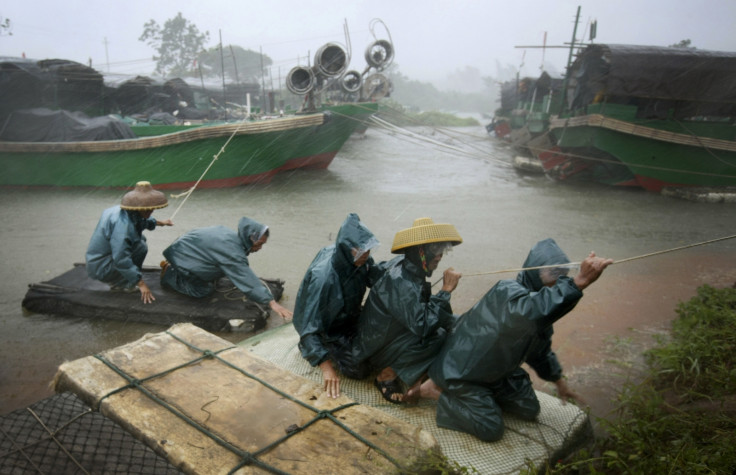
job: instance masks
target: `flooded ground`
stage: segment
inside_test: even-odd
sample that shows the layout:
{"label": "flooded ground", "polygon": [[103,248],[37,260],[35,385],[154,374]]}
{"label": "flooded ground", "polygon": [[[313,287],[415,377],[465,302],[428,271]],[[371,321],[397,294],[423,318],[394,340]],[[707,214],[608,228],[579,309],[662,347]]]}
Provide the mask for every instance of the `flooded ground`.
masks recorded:
{"label": "flooded ground", "polygon": [[[442,260],[440,271],[449,265],[467,274],[520,267],[534,242],[553,236],[573,261],[580,261],[591,251],[618,260],[733,235],[734,205],[694,203],[642,191],[581,184],[559,184],[540,176],[520,175],[510,167],[510,152],[488,139],[482,126],[452,130],[453,137],[440,134],[427,135],[433,142],[370,130],[366,139],[350,139],[327,171],[296,171],[276,177],[270,184],[195,192],[174,217],[175,226],[147,233],[149,249],[146,265],[158,265],[163,249],[177,236],[196,227],[220,224],[235,228],[239,218],[246,215],[271,226],[272,236],[263,250],[251,257],[252,268],[260,276],[286,280],[284,305],[291,309],[302,275],[319,248],[332,242],[347,213],[355,211],[383,243],[373,255],[379,260],[388,259],[394,234],[420,216],[454,224],[465,241]],[[0,415],[52,395],[48,385],[60,363],[111,348],[165,328],[149,325],[22,314],[21,303],[29,283],[47,280],[82,262],[89,238],[103,209],[119,203],[122,190],[0,190],[1,288],[0,293]],[[629,362],[673,320],[678,302],[692,297],[699,285],[730,286],[736,282],[736,240],[729,240],[611,266],[597,283],[590,287],[576,309],[555,325],[554,346],[572,386],[590,406],[593,416],[606,416],[612,407],[610,401],[625,379]],[[455,313],[463,313],[500,278],[514,278],[514,274],[465,276],[451,298]],[[170,207],[153,213],[158,218],[169,218],[180,203],[172,198]],[[535,379],[538,389],[552,392],[553,387]],[[454,153],[438,144],[466,149],[468,153]],[[223,334],[233,342],[244,338],[244,334]],[[269,325],[281,324],[274,316]]]}

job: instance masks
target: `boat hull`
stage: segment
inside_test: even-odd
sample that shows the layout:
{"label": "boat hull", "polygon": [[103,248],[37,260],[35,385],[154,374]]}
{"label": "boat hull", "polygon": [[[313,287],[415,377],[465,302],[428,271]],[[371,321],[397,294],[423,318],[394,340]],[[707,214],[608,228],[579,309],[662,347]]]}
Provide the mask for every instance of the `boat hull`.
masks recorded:
{"label": "boat hull", "polygon": [[69,143],[34,143],[0,142],[0,186],[116,187],[130,187],[143,178],[159,189],[176,189],[191,187],[202,177],[198,186],[203,188],[226,187],[255,183],[268,183],[276,173],[299,168],[326,168],[355,129],[363,124],[377,108],[377,104],[347,104],[326,108],[325,112],[253,122],[204,126],[165,126],[140,128],[139,139]]}
{"label": "boat hull", "polygon": [[[551,122],[550,130],[556,141],[557,149],[547,151],[554,159],[543,160],[548,175],[557,179],[565,179],[573,177],[589,179],[603,183],[624,186],[638,186],[657,193],[666,186],[705,186],[716,187],[736,185],[736,141],[717,137],[728,137],[729,133],[733,134],[733,127],[725,123],[688,125],[692,133],[688,134],[677,131],[673,125],[664,121],[653,121],[646,125],[595,114],[566,119],[556,119]],[[706,127],[710,136],[705,135]]]}

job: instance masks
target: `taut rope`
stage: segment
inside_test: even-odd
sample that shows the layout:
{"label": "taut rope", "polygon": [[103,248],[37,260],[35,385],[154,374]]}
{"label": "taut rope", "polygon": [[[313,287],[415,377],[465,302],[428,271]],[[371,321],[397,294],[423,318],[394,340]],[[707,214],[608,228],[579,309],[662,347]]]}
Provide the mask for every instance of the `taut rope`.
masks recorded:
{"label": "taut rope", "polygon": [[212,160],[199,178],[192,187],[185,192],[175,195],[171,194],[172,198],[178,198],[184,195],[184,198],[179,205],[170,218],[172,221],[183,205],[194,191],[209,170],[214,164],[225,150],[229,143],[241,128],[245,121],[242,121],[238,127],[233,132],[218,152],[218,153],[214,155]]}
{"label": "taut rope", "polygon": [[[705,241],[686,245],[664,250],[618,260],[614,260],[613,264],[617,264],[645,258],[695,247],[709,244],[730,239],[736,238],[736,235],[732,235]],[[558,264],[523,268],[509,269],[505,269],[493,271],[473,273],[463,274],[463,276],[476,276],[496,274],[516,272],[549,268],[570,267],[580,266],[581,262],[574,262],[562,265]],[[442,281],[442,279],[440,279],[433,284],[433,286]]]}

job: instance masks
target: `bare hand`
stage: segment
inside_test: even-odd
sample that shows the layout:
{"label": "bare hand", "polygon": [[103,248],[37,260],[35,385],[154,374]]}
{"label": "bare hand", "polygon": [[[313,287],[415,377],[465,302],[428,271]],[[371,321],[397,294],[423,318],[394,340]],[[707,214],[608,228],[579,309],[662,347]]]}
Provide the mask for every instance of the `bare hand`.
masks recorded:
{"label": "bare hand", "polygon": [[574,279],[576,285],[581,291],[597,280],[600,276],[605,268],[613,263],[613,259],[596,257],[595,252],[591,252],[590,254],[581,264],[580,270]]}
{"label": "bare hand", "polygon": [[157,221],[157,225],[160,226],[173,226],[173,223],[171,219],[166,219],[168,220],[161,221]]}
{"label": "bare hand", "polygon": [[330,360],[327,360],[319,365],[322,371],[324,385],[323,387],[328,397],[335,398],[340,397],[340,380]]}
{"label": "bare hand", "polygon": [[566,404],[568,400],[576,401],[583,404],[586,404],[580,396],[569,389],[566,382],[565,378],[561,378],[555,382],[557,389],[558,397],[562,400],[563,404]]}
{"label": "bare hand", "polygon": [[155,298],[146,283],[142,280],[136,285],[140,291],[141,295],[141,299],[144,304],[153,303]]}
{"label": "bare hand", "polygon": [[454,291],[457,286],[462,275],[461,273],[457,272],[452,268],[448,268],[443,275],[443,285],[441,290],[445,291],[450,292]]}
{"label": "bare hand", "polygon": [[269,301],[269,307],[287,321],[291,320],[293,316],[293,312],[284,307],[278,304],[275,300]]}

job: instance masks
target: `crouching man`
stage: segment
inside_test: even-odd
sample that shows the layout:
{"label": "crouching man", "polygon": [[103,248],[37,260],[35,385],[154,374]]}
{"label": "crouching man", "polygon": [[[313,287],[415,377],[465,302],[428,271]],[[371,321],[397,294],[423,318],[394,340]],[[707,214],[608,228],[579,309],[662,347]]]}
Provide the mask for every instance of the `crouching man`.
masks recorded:
{"label": "crouching man", "polygon": [[581,264],[579,273],[573,278],[567,276],[569,260],[553,239],[547,239],[535,244],[524,263],[524,268],[545,267],[521,271],[515,280],[502,280],[492,287],[478,303],[461,317],[428,371],[429,379],[407,394],[407,400],[415,400],[420,397],[437,399],[436,421],[438,426],[469,433],[485,441],[495,441],[502,438],[504,431],[502,412],[506,412],[532,422],[539,414],[540,406],[528,374],[521,366],[526,361],[542,379],[554,381],[562,398],[573,396],[562,379],[562,369],[551,349],[552,324],[572,310],[583,295],[582,291],[597,279],[613,260],[596,257],[592,252]]}

